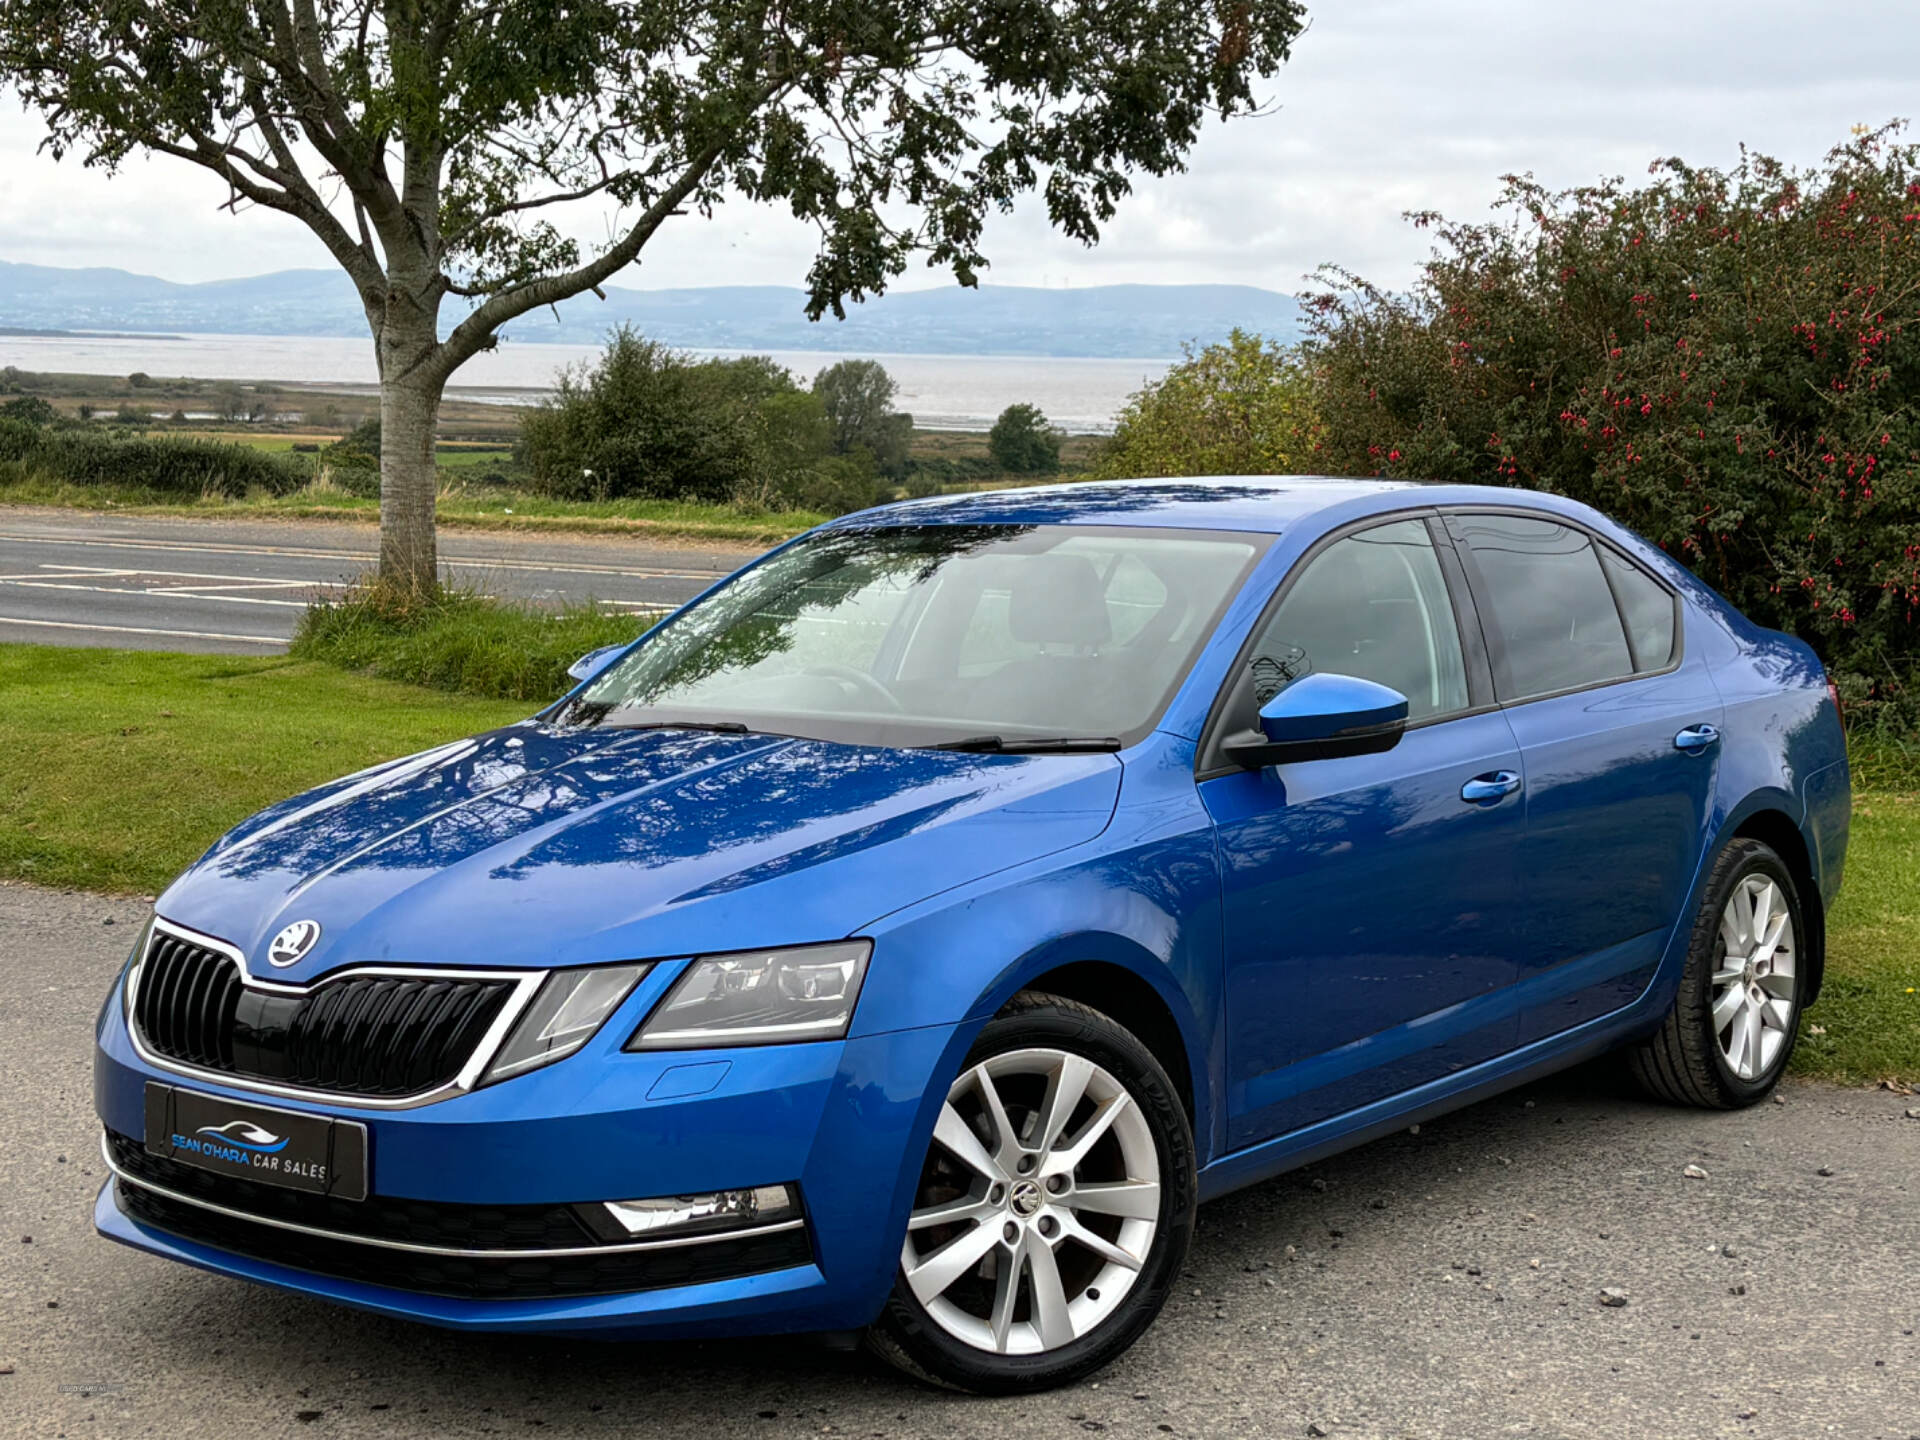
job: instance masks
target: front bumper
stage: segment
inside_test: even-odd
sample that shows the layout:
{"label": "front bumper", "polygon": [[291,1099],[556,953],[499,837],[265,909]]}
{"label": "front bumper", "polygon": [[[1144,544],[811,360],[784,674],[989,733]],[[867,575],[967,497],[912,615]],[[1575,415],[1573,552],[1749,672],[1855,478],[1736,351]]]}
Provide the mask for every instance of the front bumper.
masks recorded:
{"label": "front bumper", "polygon": [[[618,1290],[577,1282],[577,1271],[600,1256],[499,1260],[495,1240],[477,1237],[480,1259],[358,1242],[381,1227],[361,1222],[350,1201],[329,1201],[339,1222],[283,1209],[278,1231],[232,1214],[231,1196],[178,1182],[127,1153],[96,1202],[95,1226],[105,1237],[197,1267],[396,1316],[458,1328],[671,1336],[852,1329],[876,1317],[892,1285],[904,1224],[951,1049],[962,1040],[954,1026],[898,1031],[839,1042],[676,1053],[625,1053],[605,1034],[565,1061],[500,1084],[409,1110],[361,1109],[202,1083],[145,1061],[131,1046],[116,994],[104,1009],[95,1058],[95,1105],[112,1147],[143,1136],[145,1084],[158,1081],[243,1102],[357,1120],[368,1128],[370,1205],[411,1202],[437,1226],[426,1251],[449,1251],[443,1217],[461,1207],[543,1207],[798,1182],[806,1218],[803,1235],[773,1234],[748,1247],[720,1236],[655,1264],[612,1270]],[[512,1284],[441,1283],[448,1274],[511,1275]]]}

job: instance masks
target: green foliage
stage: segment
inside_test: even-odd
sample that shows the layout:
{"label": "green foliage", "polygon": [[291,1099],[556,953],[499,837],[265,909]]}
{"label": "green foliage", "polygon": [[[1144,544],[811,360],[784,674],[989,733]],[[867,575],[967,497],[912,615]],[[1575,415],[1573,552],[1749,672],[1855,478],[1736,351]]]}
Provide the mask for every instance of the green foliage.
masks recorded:
{"label": "green foliage", "polygon": [[89,487],[115,487],[150,498],[195,499],[208,494],[238,499],[252,492],[281,496],[299,488],[308,479],[305,467],[290,457],[276,457],[254,447],[172,437],[141,437],[35,424],[11,418],[0,420],[0,478],[10,482],[35,480]]}
{"label": "green foliage", "polygon": [[382,425],[378,414],[362,420],[337,441],[327,447],[327,456],[334,463],[378,468],[381,456]]}
{"label": "green foliage", "polygon": [[634,639],[652,623],[652,617],[606,612],[591,604],[550,612],[498,601],[469,591],[443,590],[431,599],[414,599],[376,585],[356,589],[340,600],[315,604],[304,613],[289,652],[295,656],[424,687],[496,699],[546,703],[573,686],[566,669],[589,650]]}
{"label": "green foliage", "polygon": [[53,405],[41,397],[30,395],[24,395],[0,404],[0,420],[35,426],[54,424],[59,418],[58,412]]}
{"label": "green foliage", "polygon": [[997,419],[989,434],[988,447],[992,461],[1004,471],[1016,474],[1056,473],[1060,467],[1061,432],[1051,427],[1043,413],[1031,404],[1017,403],[1007,407]]}
{"label": "green foliage", "polygon": [[904,474],[912,435],[912,417],[892,409],[898,386],[879,361],[848,358],[820,371],[813,381],[812,392],[821,400],[832,429],[832,449],[841,456],[865,450],[878,472],[891,476]]}
{"label": "green foliage", "polygon": [[1310,357],[1319,379],[1329,469],[1536,487],[1596,504],[1682,560],[1757,620],[1806,637],[1835,671],[1856,722],[1909,725],[1919,712],[1913,681],[1920,640],[1920,154],[1889,130],[1863,136],[1804,173],[1753,155],[1729,173],[1665,160],[1642,187],[1611,181],[1556,194],[1511,178],[1500,201],[1507,218],[1478,226],[1414,217],[1435,228],[1441,244],[1410,295],[1386,294],[1338,271],[1315,303]]}
{"label": "green foliage", "polygon": [[1115,433],[1096,458],[1094,474],[1101,478],[1213,475],[1280,474],[1295,472],[1314,445],[1315,425],[1310,379],[1295,355],[1275,342],[1235,328],[1227,341],[1197,351],[1187,345],[1183,360],[1131,397],[1118,419]]}
{"label": "green foliage", "polygon": [[826,501],[851,509],[874,503],[872,463],[863,457],[833,458],[833,425],[821,396],[801,389],[789,373],[766,357],[696,361],[622,327],[612,335],[599,361],[561,374],[553,398],[523,419],[517,455],[540,495],[575,500],[665,499],[771,508],[821,508]]}

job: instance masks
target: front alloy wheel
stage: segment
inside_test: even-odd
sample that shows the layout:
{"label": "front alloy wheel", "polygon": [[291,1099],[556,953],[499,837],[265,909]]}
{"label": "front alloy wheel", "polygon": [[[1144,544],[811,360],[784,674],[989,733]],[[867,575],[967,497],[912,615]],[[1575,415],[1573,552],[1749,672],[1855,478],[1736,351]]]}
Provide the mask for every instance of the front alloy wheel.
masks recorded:
{"label": "front alloy wheel", "polygon": [[1158,1311],[1190,1236],[1194,1189],[1192,1148],[1184,1109],[1161,1068],[1135,1037],[1088,1007],[1051,997],[1023,996],[984,1030],[940,1110],[904,1238],[895,1295],[873,1337],[883,1355],[924,1378],[967,1390],[1004,1393],[1062,1384],[1105,1364],[1134,1340]]}

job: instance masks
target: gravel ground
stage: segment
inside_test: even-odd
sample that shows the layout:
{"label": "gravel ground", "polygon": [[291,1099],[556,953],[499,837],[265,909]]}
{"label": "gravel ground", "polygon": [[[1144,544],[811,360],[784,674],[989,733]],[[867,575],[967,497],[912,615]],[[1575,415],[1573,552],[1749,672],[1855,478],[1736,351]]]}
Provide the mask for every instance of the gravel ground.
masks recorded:
{"label": "gravel ground", "polygon": [[89,1023],[140,916],[138,904],[0,885],[0,1104],[9,1141],[0,1160],[0,1434],[51,1436],[689,1435],[996,1436],[1664,1437],[1920,1437],[1920,1121],[1905,1117],[1915,1098],[1793,1084],[1778,1102],[1735,1115],[1705,1115],[1644,1104],[1585,1071],[1496,1100],[1207,1206],[1181,1292],[1146,1338],[1096,1383],[1032,1399],[983,1402],[927,1392],[855,1354],[792,1339],[640,1346],[466,1337],[359,1315],[153,1260],[94,1237],[88,1215],[101,1176],[89,1099]]}

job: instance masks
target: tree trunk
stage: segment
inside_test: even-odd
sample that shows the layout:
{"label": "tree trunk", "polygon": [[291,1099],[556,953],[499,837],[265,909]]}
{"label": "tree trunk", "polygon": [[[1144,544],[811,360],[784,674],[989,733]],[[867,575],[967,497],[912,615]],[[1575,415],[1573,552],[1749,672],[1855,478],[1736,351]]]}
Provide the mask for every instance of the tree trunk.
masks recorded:
{"label": "tree trunk", "polygon": [[379,580],[390,599],[403,603],[432,597],[438,588],[435,510],[437,483],[435,444],[444,379],[437,366],[437,301],[419,298],[434,295],[429,258],[417,252],[391,264],[386,292],[367,301],[381,380],[381,520]]}
{"label": "tree trunk", "polygon": [[395,599],[421,599],[433,594],[438,584],[435,515],[437,483],[435,443],[441,386],[409,378],[383,383],[381,393],[381,498],[379,580]]}

